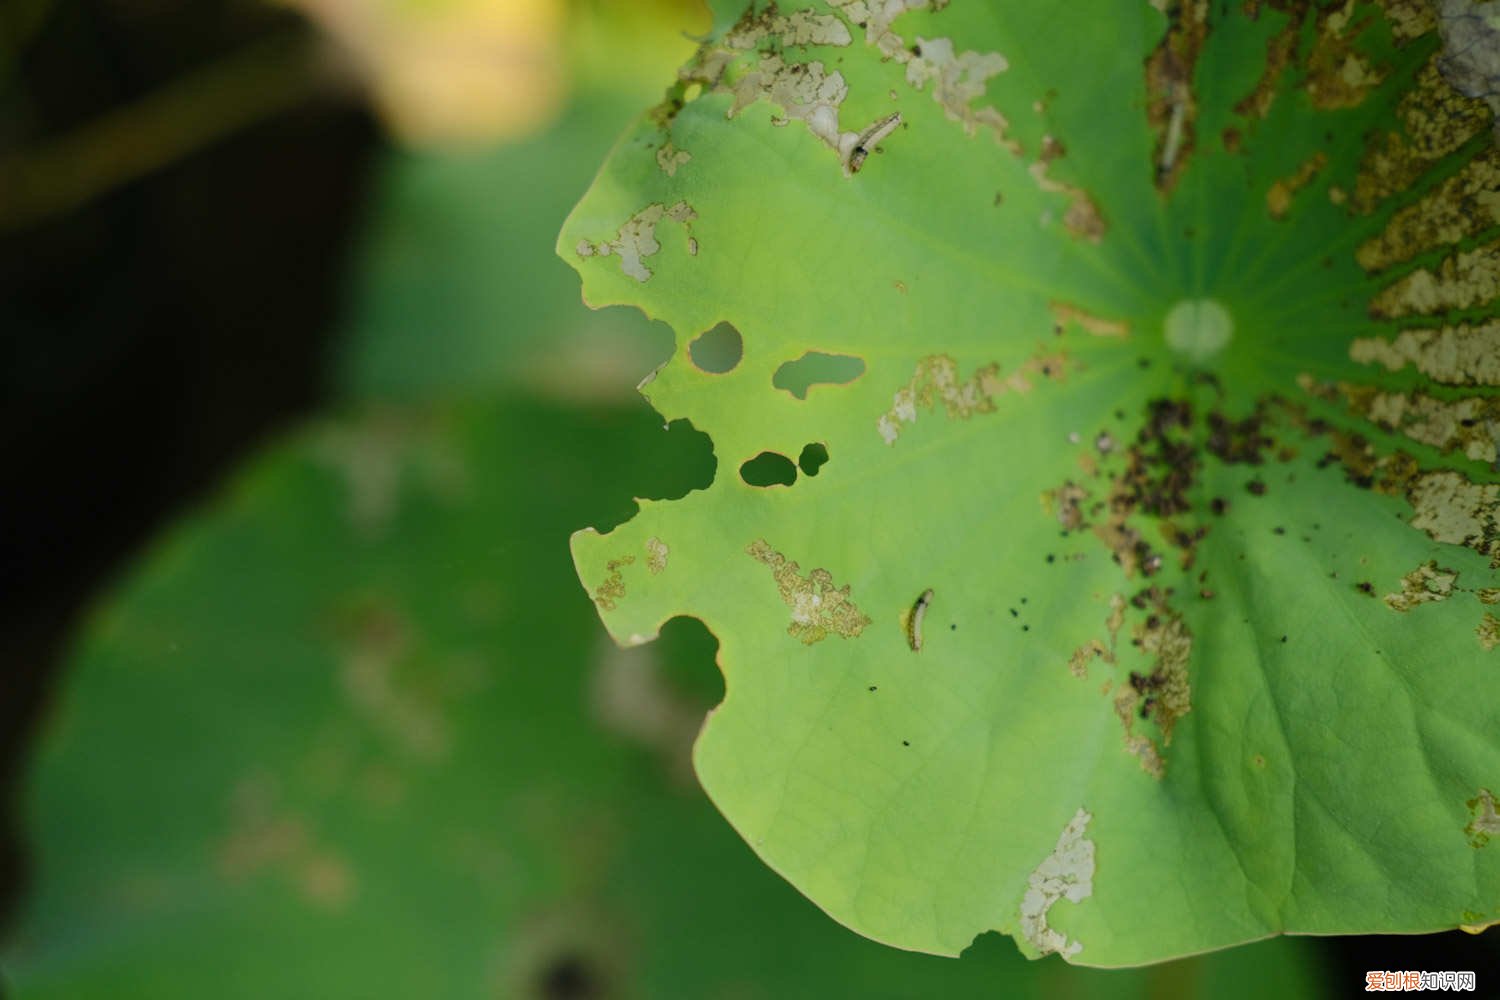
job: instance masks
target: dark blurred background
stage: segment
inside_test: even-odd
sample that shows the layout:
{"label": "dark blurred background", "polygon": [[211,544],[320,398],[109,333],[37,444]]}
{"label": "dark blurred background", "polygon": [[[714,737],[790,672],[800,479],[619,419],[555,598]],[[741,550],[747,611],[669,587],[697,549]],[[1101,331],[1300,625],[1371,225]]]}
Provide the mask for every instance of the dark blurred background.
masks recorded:
{"label": "dark blurred background", "polygon": [[381,131],[355,89],[311,65],[319,38],[305,18],[292,10],[239,0],[12,0],[0,9],[0,410],[0,615],[0,779],[5,786],[0,895],[9,916],[27,870],[10,792],[79,613],[131,553],[218,480],[244,451],[317,407],[329,394],[330,337]]}
{"label": "dark blurred background", "polygon": [[[614,5],[582,0],[400,2],[305,0],[297,7],[244,0],[4,0],[0,23],[0,588],[0,933],[16,924],[35,883],[22,780],[87,617],[178,518],[210,501],[234,467],[318,414],[455,399],[522,398],[650,423],[650,414],[623,397],[670,345],[670,334],[636,317],[588,316],[579,308],[576,279],[551,254],[551,236],[628,116],[649,102],[705,25],[703,12],[687,0]],[[1473,969],[1483,984],[1500,982],[1500,962],[1489,937],[1455,933],[1421,938],[1334,938],[1301,955],[1304,996],[1360,991],[1364,969]],[[1142,980],[1025,980],[1042,995],[1212,995],[1227,982],[1262,996],[1252,976],[1162,971]],[[551,997],[623,995],[583,961],[566,955],[548,967],[537,993]],[[678,492],[669,469],[643,457],[614,500]],[[1008,941],[979,948],[997,969],[1014,960]],[[721,820],[700,801],[705,822],[748,858]],[[606,420],[589,447],[616,441]]]}

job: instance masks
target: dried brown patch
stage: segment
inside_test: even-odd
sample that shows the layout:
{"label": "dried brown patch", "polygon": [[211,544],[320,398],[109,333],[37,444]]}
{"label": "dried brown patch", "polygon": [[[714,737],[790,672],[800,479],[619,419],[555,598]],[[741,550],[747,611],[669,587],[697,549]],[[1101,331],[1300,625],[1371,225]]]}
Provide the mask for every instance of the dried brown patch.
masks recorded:
{"label": "dried brown patch", "polygon": [[1484,100],[1464,96],[1452,87],[1442,75],[1436,54],[1418,73],[1413,86],[1398,103],[1396,115],[1401,130],[1375,134],[1371,137],[1362,160],[1351,203],[1356,213],[1372,212],[1383,199],[1408,188],[1434,165],[1488,128],[1492,115]]}
{"label": "dried brown patch", "polygon": [[1289,211],[1294,195],[1312,181],[1327,163],[1327,155],[1320,151],[1309,158],[1291,176],[1275,181],[1266,194],[1267,211],[1275,219],[1284,219]]}
{"label": "dried brown patch", "polygon": [[660,573],[667,567],[670,550],[668,546],[658,538],[653,536],[646,540],[645,545],[647,556],[647,567],[651,574],[655,575]]}
{"label": "dried brown patch", "polygon": [[1327,110],[1358,107],[1385,78],[1386,71],[1374,65],[1358,48],[1358,39],[1376,21],[1369,17],[1356,17],[1354,0],[1350,0],[1343,7],[1330,9],[1319,15],[1315,42],[1306,64],[1307,76],[1305,86],[1312,104],[1316,107]]}
{"label": "dried brown patch", "polygon": [[1500,224],[1500,149],[1490,148],[1477,155],[1458,172],[1413,203],[1396,212],[1380,235],[1364,243],[1356,253],[1357,262],[1368,271],[1377,271],[1411,258],[1436,247],[1455,244]]}
{"label": "dried brown patch", "polygon": [[1398,45],[1402,45],[1416,38],[1431,32],[1437,28],[1436,13],[1431,0],[1376,0],[1377,5],[1381,8]]}
{"label": "dried brown patch", "polygon": [[1407,612],[1423,604],[1442,602],[1453,596],[1459,575],[1456,571],[1438,566],[1435,560],[1430,560],[1402,577],[1400,592],[1386,594],[1383,599],[1385,604],[1394,611]]}
{"label": "dried brown patch", "polygon": [[901,433],[902,425],[915,423],[919,410],[931,410],[941,405],[949,418],[966,419],[974,415],[995,412],[997,397],[1008,392],[1027,393],[1037,377],[1064,380],[1070,364],[1066,352],[1041,353],[1026,361],[1008,376],[1001,377],[999,363],[991,363],[978,368],[966,380],[959,377],[957,362],[949,355],[932,355],[920,359],[909,383],[894,394],[891,408],[877,419],[877,429],[887,444],[893,444]]}
{"label": "dried brown patch", "polygon": [[1487,651],[1491,651],[1500,645],[1500,618],[1486,611],[1475,630],[1476,635],[1481,646]]}
{"label": "dried brown patch", "polygon": [[1402,331],[1392,341],[1381,338],[1358,338],[1350,346],[1350,359],[1363,364],[1379,363],[1392,372],[1410,365],[1439,383],[1450,385],[1477,386],[1500,386],[1500,319],[1475,325],[1462,324],[1434,329],[1414,329]]}
{"label": "dried brown patch", "polygon": [[1375,296],[1369,307],[1370,315],[1377,319],[1436,314],[1456,310],[1467,310],[1490,304],[1500,297],[1500,242],[1450,255],[1434,269],[1422,268],[1415,270],[1388,286]]}
{"label": "dried brown patch", "polygon": [[1028,167],[1028,172],[1041,191],[1064,194],[1070,199],[1063,220],[1064,227],[1072,236],[1097,244],[1107,232],[1108,227],[1098,206],[1087,193],[1080,188],[1056,180],[1049,175],[1050,165],[1065,154],[1064,146],[1052,136],[1043,136],[1041,157]]}
{"label": "dried brown patch", "polygon": [[1154,152],[1155,182],[1158,190],[1169,194],[1174,188],[1196,144],[1197,104],[1192,85],[1197,63],[1208,34],[1209,4],[1203,0],[1170,0],[1163,7],[1168,19],[1167,32],[1145,63],[1148,123],[1157,136]]}
{"label": "dried brown patch", "polygon": [[1060,302],[1052,302],[1051,307],[1057,326],[1056,330],[1060,335],[1068,324],[1075,324],[1091,335],[1100,337],[1123,338],[1128,336],[1130,332],[1129,324],[1121,320],[1109,320],[1087,312],[1075,306]]}
{"label": "dried brown patch", "polygon": [[[1268,40],[1265,67],[1253,91],[1235,105],[1236,112],[1247,117],[1265,118],[1272,107],[1281,78],[1295,54],[1303,27],[1306,22],[1307,10],[1299,6],[1285,11],[1289,16],[1287,23]],[[1258,11],[1251,18],[1258,16]]]}
{"label": "dried brown patch", "polygon": [[626,589],[622,574],[623,567],[634,563],[636,557],[628,555],[620,558],[611,560],[606,563],[607,578],[596,588],[592,598],[598,607],[605,611],[614,611],[618,602],[626,596]]}
{"label": "dried brown patch", "polygon": [[[1113,699],[1114,710],[1122,725],[1126,750],[1137,757],[1143,770],[1159,779],[1164,776],[1166,764],[1164,753],[1179,719],[1191,710],[1191,690],[1188,673],[1193,641],[1191,632],[1181,618],[1166,605],[1162,593],[1153,588],[1150,594],[1152,613],[1133,629],[1132,644],[1152,659],[1149,672],[1131,672],[1127,683],[1117,686]],[[1155,722],[1160,740],[1135,731],[1138,721]]]}
{"label": "dried brown patch", "polygon": [[1400,433],[1412,440],[1430,445],[1446,453],[1458,453],[1470,459],[1492,465],[1500,456],[1496,445],[1500,440],[1500,397],[1469,396],[1453,400],[1440,399],[1419,391],[1407,393],[1391,392],[1372,387],[1341,382],[1320,384],[1308,379],[1303,381],[1303,387],[1326,399],[1343,399],[1351,411],[1386,430]]}
{"label": "dried brown patch", "polygon": [[788,634],[808,645],[821,641],[831,633],[847,639],[858,636],[872,621],[849,600],[850,587],[835,588],[831,574],[824,568],[813,569],[806,577],[801,575],[798,563],[788,560],[781,553],[775,552],[765,540],[757,540],[745,548],[748,555],[771,568],[782,599],[791,610],[791,621],[787,630]]}
{"label": "dried brown patch", "polygon": [[1479,848],[1486,846],[1492,836],[1500,834],[1500,812],[1497,812],[1495,795],[1488,788],[1480,788],[1475,798],[1468,800],[1467,804],[1470,815],[1470,821],[1466,826],[1464,831],[1472,847]]}
{"label": "dried brown patch", "polygon": [[1122,594],[1113,594],[1110,599],[1110,612],[1105,623],[1107,640],[1092,639],[1075,650],[1069,661],[1069,669],[1071,674],[1080,679],[1086,679],[1089,662],[1095,659],[1101,659],[1106,663],[1112,665],[1117,663],[1117,644],[1118,634],[1123,624],[1126,611],[1126,601]]}

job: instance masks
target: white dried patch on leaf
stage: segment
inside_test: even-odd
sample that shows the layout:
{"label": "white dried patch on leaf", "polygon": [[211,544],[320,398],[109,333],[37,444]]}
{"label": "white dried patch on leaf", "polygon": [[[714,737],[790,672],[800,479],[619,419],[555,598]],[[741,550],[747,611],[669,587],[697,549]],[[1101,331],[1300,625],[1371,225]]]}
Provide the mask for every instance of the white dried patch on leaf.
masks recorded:
{"label": "white dried patch on leaf", "polygon": [[1429,315],[1454,310],[1468,310],[1494,302],[1500,295],[1500,243],[1493,243],[1449,256],[1435,269],[1419,268],[1384,289],[1370,303],[1370,315],[1379,318],[1397,318],[1414,315]]}
{"label": "white dried patch on leaf", "polygon": [[1408,499],[1416,512],[1410,523],[1437,541],[1465,546],[1490,557],[1493,565],[1500,564],[1500,532],[1497,528],[1497,509],[1500,505],[1500,485],[1474,483],[1458,473],[1444,470],[1425,474],[1418,478],[1409,489]]}
{"label": "white dried patch on leaf", "polygon": [[1428,561],[1401,578],[1401,592],[1384,595],[1384,602],[1390,609],[1404,613],[1422,604],[1440,602],[1448,599],[1454,594],[1458,573],[1452,570],[1438,567],[1435,561]]}
{"label": "white dried patch on leaf", "polygon": [[1452,385],[1500,386],[1500,320],[1491,320],[1481,324],[1462,324],[1435,329],[1416,329],[1403,331],[1390,341],[1380,338],[1358,338],[1350,346],[1350,359],[1363,364],[1380,363],[1393,372],[1410,364],[1437,382]]}
{"label": "white dried patch on leaf", "polygon": [[1500,619],[1491,613],[1485,612],[1475,631],[1479,642],[1486,651],[1492,651],[1500,642]]}
{"label": "white dried patch on leaf", "polygon": [[1106,620],[1107,642],[1096,638],[1075,649],[1069,660],[1069,669],[1071,674],[1080,679],[1086,679],[1089,662],[1097,658],[1101,659],[1106,663],[1114,665],[1117,661],[1116,646],[1119,631],[1124,621],[1126,605],[1126,598],[1121,594],[1115,593],[1110,597],[1110,613]]}
{"label": "white dried patch on leaf", "polygon": [[1493,112],[1500,113],[1500,10],[1491,0],[1438,0],[1439,29],[1445,49],[1438,64],[1446,80],[1464,96],[1484,100]]}
{"label": "white dried patch on leaf", "polygon": [[1432,31],[1436,25],[1436,18],[1431,0],[1378,0],[1390,25],[1393,36],[1400,44]]}
{"label": "white dried patch on leaf", "polygon": [[1394,129],[1370,135],[1352,195],[1351,208],[1361,214],[1372,212],[1383,199],[1413,186],[1432,166],[1490,127],[1496,117],[1484,101],[1466,96],[1449,84],[1439,68],[1440,55],[1436,55],[1418,72],[1412,86],[1397,104]]}
{"label": "white dried patch on leaf", "polygon": [[669,207],[661,203],[652,203],[627,220],[612,239],[596,242],[581,239],[575,250],[579,257],[618,255],[622,271],[639,282],[646,282],[654,273],[645,266],[645,260],[662,250],[656,235],[657,227],[664,219],[681,224],[690,234],[690,224],[698,215],[685,201],[679,201]]}
{"label": "white dried patch on leaf", "polygon": [[669,138],[657,151],[656,160],[659,168],[669,177],[675,176],[678,168],[689,162],[692,158],[691,153],[676,147]]}
{"label": "white dried patch on leaf", "polygon": [[1471,845],[1476,848],[1485,846],[1493,835],[1500,834],[1500,813],[1497,813],[1495,796],[1488,788],[1479,788],[1475,797],[1467,802],[1470,815],[1470,820],[1464,831]]}
{"label": "white dried patch on leaf", "polygon": [[623,567],[634,563],[636,557],[627,555],[622,558],[608,561],[606,565],[606,577],[591,597],[601,610],[612,611],[616,608],[618,601],[624,598],[626,591],[623,575]]}
{"label": "white dried patch on leaf", "polygon": [[[1097,204],[1081,188],[1061,182],[1050,176],[1051,165],[1064,154],[1063,145],[1052,135],[1043,135],[1040,158],[1028,166],[1028,173],[1041,191],[1066,195],[1070,200],[1063,217],[1064,227],[1071,235],[1098,243],[1108,229]],[[1049,210],[1044,217],[1044,225],[1048,224],[1052,214]]]}
{"label": "white dried patch on leaf", "polygon": [[1042,955],[1057,953],[1067,958],[1077,954],[1083,949],[1081,943],[1048,926],[1047,917],[1053,905],[1060,900],[1078,903],[1092,895],[1095,866],[1095,845],[1084,835],[1092,815],[1081,807],[1061,832],[1053,852],[1028,876],[1028,884],[1019,909],[1021,933],[1025,940]]}
{"label": "white dried patch on leaf", "polygon": [[750,50],[760,47],[767,39],[773,39],[783,47],[803,47],[815,45],[841,47],[851,45],[852,37],[846,24],[835,15],[818,13],[808,10],[800,10],[784,16],[772,6],[760,12],[747,14],[724,39],[724,44],[733,49]]}
{"label": "white dried patch on leaf", "polygon": [[647,556],[647,567],[651,574],[656,575],[663,571],[667,567],[669,552],[669,547],[658,538],[653,536],[646,540],[645,545]]}
{"label": "white dried patch on leaf", "polygon": [[1396,431],[1415,441],[1430,445],[1444,452],[1458,452],[1473,460],[1492,465],[1500,456],[1500,398],[1471,396],[1449,401],[1418,392],[1408,394],[1380,391],[1369,387],[1340,383],[1338,387],[1353,411],[1386,429]]}
{"label": "white dried patch on leaf", "polygon": [[1062,530],[1072,532],[1085,525],[1084,504],[1092,494],[1084,487],[1069,480],[1056,488],[1045,491],[1042,495],[1042,503],[1047,512],[1055,517]]}
{"label": "white dried patch on leaf", "polygon": [[968,379],[959,379],[957,362],[949,355],[933,355],[920,359],[910,383],[894,394],[891,408],[877,419],[877,430],[887,444],[893,444],[901,433],[901,425],[915,423],[919,409],[932,409],[941,404],[950,418],[966,419],[975,414],[992,412],[996,409],[995,398],[1006,392],[1029,392],[1036,376],[1062,378],[1066,372],[1067,356],[1060,353],[1030,359],[1009,376],[1001,378],[998,362],[980,367]]}
{"label": "white dried patch on leaf", "polygon": [[997,109],[987,106],[974,108],[973,101],[984,96],[988,79],[1008,69],[1009,63],[1003,55],[995,52],[956,51],[952,40],[945,38],[929,39],[918,36],[915,52],[907,62],[906,81],[915,89],[922,90],[931,82],[933,99],[941,106],[949,119],[962,124],[967,134],[972,135],[981,127],[990,128],[999,138],[1004,135],[1009,123]]}
{"label": "white dried patch on leaf", "polygon": [[756,102],[763,99],[780,108],[784,122],[794,120],[802,121],[813,135],[838,154],[846,166],[858,139],[858,133],[840,130],[839,107],[848,96],[848,85],[839,71],[828,72],[821,62],[786,63],[779,54],[763,55],[756,66],[732,84],[733,103],[728,113],[731,118]]}
{"label": "white dried patch on leaf", "polygon": [[748,555],[771,568],[782,599],[791,610],[791,620],[787,633],[808,645],[821,641],[831,633],[846,638],[857,637],[872,621],[851,602],[849,585],[836,589],[831,575],[826,569],[816,568],[804,577],[800,572],[799,564],[774,551],[766,541],[762,539],[751,543],[746,549]]}
{"label": "white dried patch on leaf", "polygon": [[828,0],[830,6],[839,9],[852,24],[863,27],[867,44],[875,48],[888,58],[905,59],[910,53],[903,39],[890,28],[895,20],[908,11],[925,9],[940,10],[947,5],[947,0]]}
{"label": "white dried patch on leaf", "polygon": [[1122,338],[1129,336],[1130,330],[1129,324],[1122,320],[1109,320],[1087,312],[1071,304],[1059,302],[1052,302],[1051,307],[1055,321],[1059,328],[1058,332],[1069,324],[1075,324],[1091,335],[1099,337]]}
{"label": "white dried patch on leaf", "polygon": [[1380,270],[1439,246],[1455,244],[1500,223],[1500,150],[1492,148],[1476,156],[1458,172],[1424,195],[1417,201],[1398,210],[1392,217],[1381,234],[1363,244],[1356,253],[1357,262],[1368,271]]}

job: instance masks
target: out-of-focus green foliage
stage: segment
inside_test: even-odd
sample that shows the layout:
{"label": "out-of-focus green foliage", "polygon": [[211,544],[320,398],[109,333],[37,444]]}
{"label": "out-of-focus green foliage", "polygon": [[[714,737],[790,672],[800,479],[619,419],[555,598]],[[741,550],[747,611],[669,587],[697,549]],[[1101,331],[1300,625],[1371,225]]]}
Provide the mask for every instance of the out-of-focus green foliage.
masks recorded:
{"label": "out-of-focus green foliage", "polygon": [[[173,532],[96,616],[74,659],[28,787],[37,890],[5,959],[20,998],[724,996],[1082,996],[1310,996],[1314,991],[1303,947],[1285,939],[1146,972],[1096,973],[1025,961],[1007,941],[987,937],[961,962],[890,950],[839,928],[759,862],[701,796],[688,765],[688,747],[717,691],[710,636],[697,627],[669,627],[663,646],[620,652],[603,635],[566,559],[566,534],[579,518],[609,523],[629,517],[631,505],[592,486],[599,481],[640,482],[643,456],[671,440],[642,404],[623,410],[511,402],[379,411],[317,425],[251,464],[217,503]],[[652,479],[672,495],[704,481],[707,457],[687,438]],[[598,993],[568,993],[580,981]]]}
{"label": "out-of-focus green foliage", "polygon": [[415,148],[386,155],[374,185],[380,210],[371,214],[355,275],[337,375],[340,388],[351,395],[411,399],[447,392],[476,393],[526,382],[550,395],[576,399],[621,394],[671,353],[671,333],[632,310],[596,312],[578,308],[578,278],[552,252],[559,223],[589,184],[605,154],[642,105],[660,98],[663,77],[694,49],[684,31],[702,27],[703,15],[681,0],[659,0],[653,4],[622,6],[579,1],[570,5],[566,46],[574,98],[545,130],[514,142],[478,149]]}

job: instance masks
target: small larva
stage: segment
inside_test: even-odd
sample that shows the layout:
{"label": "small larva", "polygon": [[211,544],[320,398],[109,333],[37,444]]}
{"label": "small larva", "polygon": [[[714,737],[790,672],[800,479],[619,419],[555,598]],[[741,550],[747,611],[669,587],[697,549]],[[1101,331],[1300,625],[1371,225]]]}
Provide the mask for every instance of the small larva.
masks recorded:
{"label": "small larva", "polygon": [[922,626],[926,611],[934,596],[934,591],[930,588],[922,593],[914,604],[907,621],[907,637],[912,651],[920,651],[923,643]]}
{"label": "small larva", "polygon": [[848,158],[848,172],[852,174],[857,173],[863,165],[869,153],[882,140],[890,135],[901,123],[901,116],[899,112],[895,112],[874,123],[858,136]]}

